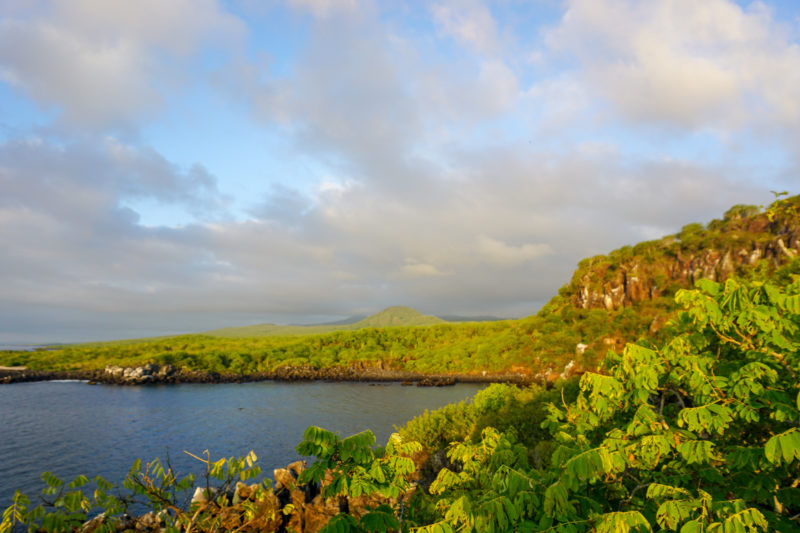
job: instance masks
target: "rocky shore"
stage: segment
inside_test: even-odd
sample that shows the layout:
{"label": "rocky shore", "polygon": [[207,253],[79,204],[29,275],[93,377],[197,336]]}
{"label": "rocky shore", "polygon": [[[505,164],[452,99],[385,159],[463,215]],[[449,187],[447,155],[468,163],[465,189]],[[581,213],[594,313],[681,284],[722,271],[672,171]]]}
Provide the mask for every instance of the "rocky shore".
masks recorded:
{"label": "rocky shore", "polygon": [[520,372],[468,374],[424,374],[360,365],[344,367],[319,368],[304,366],[290,366],[280,367],[270,372],[251,374],[228,374],[180,369],[168,364],[163,365],[150,364],[137,367],[123,367],[111,365],[101,370],[82,370],[60,371],[36,370],[21,368],[0,368],[0,384],[9,383],[62,380],[83,380],[93,384],[137,385],[191,383],[240,383],[271,380],[289,382],[304,381],[357,382],[399,382],[405,385],[428,386],[448,386],[457,383],[507,383],[524,384],[545,382],[547,377]]}

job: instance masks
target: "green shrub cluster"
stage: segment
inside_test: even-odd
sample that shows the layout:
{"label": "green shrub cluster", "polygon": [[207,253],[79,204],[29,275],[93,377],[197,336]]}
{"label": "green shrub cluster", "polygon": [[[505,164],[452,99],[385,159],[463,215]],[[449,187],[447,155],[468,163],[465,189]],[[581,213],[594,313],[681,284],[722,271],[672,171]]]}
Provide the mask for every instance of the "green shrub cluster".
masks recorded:
{"label": "green shrub cluster", "polygon": [[491,426],[505,433],[513,433],[515,437],[532,449],[539,443],[550,439],[550,434],[540,426],[547,416],[546,406],[551,402],[574,400],[577,395],[577,378],[566,380],[559,380],[550,389],[540,385],[519,386],[504,384],[493,384],[480,391],[470,401],[451,404],[433,411],[427,411],[411,420],[397,430],[404,439],[419,442],[427,450],[438,450],[444,448],[452,442],[458,441],[468,438],[477,438],[485,428]]}
{"label": "green shrub cluster", "polygon": [[458,531],[481,532],[520,531],[583,532],[657,531],[706,532],[800,531],[800,383],[800,281],[785,285],[730,280],[723,285],[703,280],[696,290],[679,292],[677,300],[686,310],[680,317],[679,332],[656,349],[630,344],[621,355],[610,354],[602,371],[583,375],[577,401],[552,403],[544,425],[555,443],[550,463],[541,469],[530,465],[530,447],[521,445],[515,433],[486,428],[479,438],[470,437],[449,446],[448,457],[458,467],[442,469],[419,508],[427,511],[420,532]]}
{"label": "green shrub cluster", "polygon": [[[610,313],[600,310],[578,310],[556,298],[546,310],[535,316],[520,320],[474,323],[455,323],[421,327],[364,328],[360,330],[303,336],[271,336],[247,338],[226,338],[203,335],[189,335],[133,342],[85,344],[31,352],[0,352],[0,365],[23,365],[40,370],[76,370],[101,369],[107,365],[136,366],[152,363],[210,372],[244,374],[267,372],[286,365],[322,368],[380,363],[383,367],[423,373],[458,373],[499,372],[522,368],[530,372],[561,371],[566,363],[576,357],[575,348],[578,343],[598,344],[603,337],[632,335],[627,340],[635,340],[657,311],[657,306],[650,306],[654,311]],[[591,349],[579,361],[590,366],[599,359],[597,350]]]}

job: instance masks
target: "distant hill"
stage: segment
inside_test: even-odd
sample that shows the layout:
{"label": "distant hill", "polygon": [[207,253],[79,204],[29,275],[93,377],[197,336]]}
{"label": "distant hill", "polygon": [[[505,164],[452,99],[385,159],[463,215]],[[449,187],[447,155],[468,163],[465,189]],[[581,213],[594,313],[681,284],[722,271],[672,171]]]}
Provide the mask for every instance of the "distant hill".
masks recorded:
{"label": "distant hill", "polygon": [[314,326],[329,326],[350,325],[354,324],[363,320],[368,317],[365,315],[355,315],[344,319],[335,321],[319,323],[320,324],[311,324]]}
{"label": "distant hill", "polygon": [[731,276],[789,281],[800,276],[800,196],[777,200],[767,207],[736,205],[708,224],[692,223],[683,227],[679,233],[582,260],[570,280],[536,315],[514,320],[482,322],[448,322],[405,307],[393,307],[352,324],[289,326],[267,324],[211,331],[201,335],[72,346],[39,352],[2,352],[0,365],[52,370],[102,368],[105,364],[136,365],[155,362],[214,372],[255,373],[287,366],[326,368],[378,368],[428,373],[512,372],[516,375],[558,377],[564,369],[592,369],[602,362],[610,350],[619,352],[628,341],[659,342],[669,337],[678,306],[673,298],[678,290],[690,287],[701,277],[723,282]]}
{"label": "distant hill", "polygon": [[356,328],[373,327],[404,326],[423,326],[446,323],[446,321],[440,318],[428,315],[424,315],[409,307],[399,306],[394,306],[383,310],[360,321],[355,324]]}
{"label": "distant hill", "polygon": [[367,328],[378,328],[394,326],[424,326],[447,323],[448,322],[437,317],[423,314],[409,307],[401,306],[393,306],[355,322],[351,322],[352,319],[326,324],[311,325],[307,326],[291,325],[261,324],[249,326],[224,328],[205,332],[206,335],[231,338],[270,336],[301,335],[323,334],[338,331],[349,331]]}

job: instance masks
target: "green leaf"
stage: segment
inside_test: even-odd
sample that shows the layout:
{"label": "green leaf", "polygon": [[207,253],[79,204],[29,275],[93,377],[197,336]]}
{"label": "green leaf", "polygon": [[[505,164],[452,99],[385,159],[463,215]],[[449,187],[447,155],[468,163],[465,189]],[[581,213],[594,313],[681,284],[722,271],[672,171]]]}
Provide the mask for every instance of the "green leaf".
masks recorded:
{"label": "green leaf", "polygon": [[796,459],[800,459],[800,431],[797,427],[772,437],[767,442],[764,449],[767,460],[776,465],[782,462],[788,464]]}
{"label": "green leaf", "polygon": [[386,477],[383,469],[379,462],[374,462],[370,468],[369,473],[372,478],[379,483],[385,483]]}
{"label": "green leaf", "polygon": [[393,530],[398,531],[402,528],[399,521],[394,515],[389,507],[384,505],[377,509],[369,512],[362,516],[360,520],[360,526],[369,533],[381,533]]}
{"label": "green leaf", "polygon": [[602,475],[610,473],[617,470],[613,456],[606,447],[600,447],[585,451],[571,458],[564,466],[564,474],[566,477],[566,482],[572,487],[575,482],[583,482],[595,480]]}
{"label": "green leaf", "polygon": [[706,431],[710,433],[723,434],[725,430],[733,420],[731,409],[726,406],[715,403],[711,403],[703,406],[682,409],[679,414],[678,425],[682,427],[686,426],[689,431],[696,432]]}
{"label": "green leaf", "polygon": [[63,485],[63,481],[59,478],[48,471],[46,471],[41,474],[41,478],[49,487],[53,488],[57,488]]}
{"label": "green leaf", "polygon": [[800,295],[795,295],[793,296],[788,296],[782,299],[780,303],[781,307],[787,311],[795,315],[800,314]]}
{"label": "green leaf", "polygon": [[610,533],[653,532],[649,523],[642,514],[637,511],[630,511],[628,512],[614,512],[604,514],[597,518],[595,522],[597,533]]}
{"label": "green leaf", "polygon": [[656,515],[659,525],[674,531],[677,530],[678,525],[690,517],[698,506],[698,502],[691,500],[671,500],[665,502],[659,506]]}
{"label": "green leaf", "polygon": [[328,523],[320,529],[320,533],[358,533],[359,531],[358,525],[355,518],[348,514],[342,513],[332,517]]}
{"label": "green leaf", "polygon": [[702,291],[712,296],[718,296],[722,287],[720,283],[715,282],[705,278],[698,280],[695,284],[695,286]]}
{"label": "green leaf", "polygon": [[651,483],[649,486],[646,494],[647,498],[653,499],[657,501],[662,501],[666,499],[683,498],[687,498],[691,497],[691,493],[686,489],[682,487],[678,487],[657,483]]}
{"label": "green leaf", "polygon": [[703,440],[691,440],[680,444],[677,447],[678,451],[688,464],[705,464],[716,458],[714,455],[714,443]]}
{"label": "green leaf", "polygon": [[574,516],[575,512],[575,507],[569,500],[569,495],[566,486],[561,482],[557,482],[552,484],[545,490],[544,507],[545,514],[550,517],[557,518],[561,520]]}
{"label": "green leaf", "polygon": [[761,512],[754,508],[749,508],[726,518],[723,524],[723,531],[726,533],[730,531],[738,533],[739,532],[747,533],[760,531],[767,531],[769,528],[769,524]]}
{"label": "green leaf", "polygon": [[78,475],[73,481],[68,484],[68,488],[73,489],[82,487],[88,483],[89,479],[83,475]]}
{"label": "green leaf", "polygon": [[704,528],[703,523],[699,520],[695,519],[688,522],[681,528],[680,533],[704,533]]}
{"label": "green leaf", "polygon": [[458,474],[455,473],[445,467],[440,470],[435,479],[431,484],[429,490],[433,494],[441,494],[460,485],[462,481]]}

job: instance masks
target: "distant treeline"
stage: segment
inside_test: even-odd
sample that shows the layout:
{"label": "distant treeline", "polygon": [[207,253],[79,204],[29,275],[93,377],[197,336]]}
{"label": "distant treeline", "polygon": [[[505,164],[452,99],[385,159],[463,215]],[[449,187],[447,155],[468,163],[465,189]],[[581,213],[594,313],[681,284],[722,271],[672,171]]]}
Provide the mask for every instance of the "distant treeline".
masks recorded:
{"label": "distant treeline", "polygon": [[[596,368],[610,349],[619,353],[626,343],[637,341],[658,343],[671,334],[670,319],[678,312],[673,297],[680,288],[689,288],[698,277],[715,277],[718,281],[732,274],[747,279],[772,279],[785,284],[800,268],[797,256],[800,245],[800,196],[777,200],[765,209],[754,206],[733,206],[721,220],[685,226],[680,233],[581,261],[570,282],[534,317],[494,322],[436,323],[439,319],[423,316],[407,308],[393,308],[361,322],[360,329],[300,335],[276,335],[274,330],[267,327],[268,334],[240,337],[251,329],[235,328],[204,334],[135,341],[75,345],[33,352],[0,352],[0,366],[24,365],[32,369],[61,370],[99,369],[109,364],[137,366],[149,363],[166,364],[209,372],[250,374],[270,371],[283,366],[310,366],[318,368],[364,365],[424,373],[520,372],[538,375],[559,372],[572,360],[582,369]],[[394,320],[415,321],[406,326],[390,326]]]}
{"label": "distant treeline", "polygon": [[[428,326],[373,328],[306,336],[273,336],[242,338],[227,338],[204,335],[188,335],[137,342],[75,345],[53,350],[30,352],[7,352],[0,354],[0,365],[23,365],[33,369],[69,370],[102,368],[106,365],[138,366],[147,363],[165,364],[212,372],[254,373],[267,372],[286,365],[323,367],[348,366],[358,363],[418,372],[459,372],[501,371],[519,367],[535,372],[560,369],[575,356],[575,344],[612,332],[609,327],[626,326],[628,335],[642,324],[641,316],[629,310],[618,313],[615,321],[609,322],[605,310],[576,310],[566,305],[561,313],[547,313],[522,320]],[[588,350],[579,357],[581,363],[593,364],[597,355],[594,351]]]}

